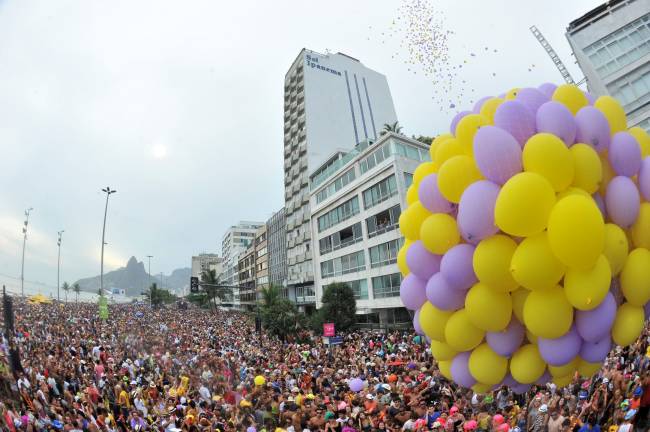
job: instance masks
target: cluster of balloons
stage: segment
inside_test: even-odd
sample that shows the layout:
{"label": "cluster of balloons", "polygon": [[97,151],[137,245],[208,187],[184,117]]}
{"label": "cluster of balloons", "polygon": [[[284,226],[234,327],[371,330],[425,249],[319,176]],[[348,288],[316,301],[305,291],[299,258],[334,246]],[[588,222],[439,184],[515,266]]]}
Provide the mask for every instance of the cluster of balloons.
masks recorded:
{"label": "cluster of balloons", "polygon": [[451,133],[435,137],[430,148],[431,161],[422,163],[415,171],[407,196],[408,205],[399,218],[400,229],[407,241],[397,256],[403,278],[400,293],[403,304],[415,312],[414,327],[418,333],[426,335],[444,376],[480,393],[504,384],[523,393],[532,385],[552,381],[561,388],[571,382],[576,373],[589,377],[599,370],[613,343],[626,347],[639,337],[650,311],[650,139],[642,128],[629,128],[622,106],[609,95],[595,99],[574,85],[544,84],[538,88],[513,89],[499,96],[481,99],[472,110],[459,113],[451,123]]}

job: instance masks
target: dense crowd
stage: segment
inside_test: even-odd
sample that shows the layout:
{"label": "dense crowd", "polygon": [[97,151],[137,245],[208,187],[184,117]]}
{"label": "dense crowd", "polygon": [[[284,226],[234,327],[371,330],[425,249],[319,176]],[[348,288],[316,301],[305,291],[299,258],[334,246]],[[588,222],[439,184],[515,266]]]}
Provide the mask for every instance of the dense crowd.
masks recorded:
{"label": "dense crowd", "polygon": [[[647,431],[650,403],[650,333],[648,326],[634,346],[613,350],[601,371],[591,379],[576,377],[572,384],[560,390],[552,384],[532,387],[529,392],[519,395],[504,387],[482,395],[456,386],[440,375],[424,340],[410,332],[352,332],[345,335],[342,346],[326,347],[320,336],[306,333],[296,334],[285,343],[256,332],[252,318],[238,312],[164,309],[152,311],[144,305],[112,305],[106,323],[98,318],[97,305],[83,304],[30,305],[18,302],[15,306],[15,330],[11,338],[3,337],[0,353],[0,426],[3,431],[199,431],[292,432],[499,431],[553,432],[568,431]],[[19,348],[22,370],[13,374],[8,359],[9,342]],[[352,393],[347,382],[358,377],[366,382],[363,390]],[[264,385],[254,385],[257,375],[265,377]]]}

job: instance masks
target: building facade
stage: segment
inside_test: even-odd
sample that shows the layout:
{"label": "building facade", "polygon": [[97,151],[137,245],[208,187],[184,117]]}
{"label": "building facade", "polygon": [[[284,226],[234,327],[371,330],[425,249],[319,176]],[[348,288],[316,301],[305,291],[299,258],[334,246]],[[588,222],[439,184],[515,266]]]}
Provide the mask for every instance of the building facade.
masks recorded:
{"label": "building facade", "polygon": [[222,264],[223,260],[218,254],[206,253],[202,253],[196,256],[192,256],[191,267],[191,277],[201,277],[201,275],[204,271],[215,270],[217,276],[221,275],[223,271]]}
{"label": "building facade", "polygon": [[393,123],[397,120],[388,84],[385,76],[366,67],[357,60],[344,54],[321,54],[303,48],[285,76],[284,91],[284,171],[287,256],[287,276],[289,291],[294,291],[297,304],[304,306],[313,305],[315,298],[311,243],[309,189],[309,173],[338,150],[351,150],[358,143],[364,140],[377,138],[384,123]]}
{"label": "building facade", "polygon": [[384,325],[409,322],[411,318],[408,312],[402,305],[399,295],[401,275],[396,263],[398,251],[402,245],[403,239],[398,228],[398,221],[401,210],[406,207],[406,192],[412,181],[412,173],[421,162],[430,159],[427,145],[398,134],[388,133],[374,142],[361,143],[348,153],[338,153],[315,171],[311,177],[312,189],[310,197],[312,212],[310,221],[313,234],[312,246],[314,253],[315,288],[317,307],[321,306],[321,300],[324,288],[332,282],[344,282],[350,285],[356,296],[358,321]]}
{"label": "building facade", "polygon": [[287,285],[287,276],[286,247],[287,243],[286,236],[285,209],[283,208],[271,217],[266,223],[267,234],[268,270],[269,284],[280,287],[282,296],[286,298],[289,297]]}
{"label": "building facade", "polygon": [[252,309],[256,302],[256,248],[253,240],[244,252],[239,255],[238,270],[239,305],[246,309]]}
{"label": "building facade", "polygon": [[[257,229],[264,223],[249,221],[241,221],[236,225],[232,226],[227,230],[222,239],[223,272],[220,279],[222,284],[237,287],[239,284],[239,263],[240,257],[253,242]],[[239,290],[233,289],[233,302],[236,307],[239,303]]]}
{"label": "building facade", "polygon": [[268,260],[269,256],[268,247],[268,228],[266,224],[265,226],[260,227],[256,233],[255,242],[255,283],[256,301],[261,300],[261,291],[269,286],[269,264]]}
{"label": "building facade", "polygon": [[592,10],[569,24],[566,34],[578,64],[584,73],[589,91],[595,95],[610,95],[620,101],[628,117],[628,127],[639,126],[650,132],[650,0],[611,0]]}

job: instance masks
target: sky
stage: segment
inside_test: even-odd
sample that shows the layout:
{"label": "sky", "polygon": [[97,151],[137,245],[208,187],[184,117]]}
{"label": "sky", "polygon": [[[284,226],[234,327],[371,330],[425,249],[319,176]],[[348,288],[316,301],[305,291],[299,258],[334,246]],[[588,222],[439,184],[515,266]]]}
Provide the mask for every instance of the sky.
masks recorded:
{"label": "sky", "polygon": [[[152,255],[151,271],[157,273],[190,266],[192,254],[221,251],[221,238],[227,228],[240,220],[266,220],[283,205],[283,86],[285,73],[303,46],[319,52],[344,52],[387,76],[399,121],[407,134],[434,136],[447,131],[455,110],[470,108],[474,96],[496,95],[514,87],[536,86],[544,82],[561,82],[562,77],[528,29],[536,24],[558,53],[576,80],[582,79],[564,35],[567,23],[603,2],[591,0],[508,1],[430,0],[439,29],[452,31],[447,42],[447,64],[464,64],[462,75],[452,82],[454,110],[440,100],[442,84],[423,74],[423,65],[406,64],[412,56],[404,42],[413,29],[402,25],[405,8],[415,0],[277,0],[273,1],[161,0],[0,0],[0,249],[0,283],[19,285],[24,210],[32,206],[25,262],[25,281],[49,287],[57,286],[57,231],[64,230],[61,254],[61,282],[99,274],[101,235],[105,196],[100,190],[107,186],[117,190],[109,202],[106,235],[105,272],[125,265],[129,257]],[[436,57],[425,62],[436,64]]]}

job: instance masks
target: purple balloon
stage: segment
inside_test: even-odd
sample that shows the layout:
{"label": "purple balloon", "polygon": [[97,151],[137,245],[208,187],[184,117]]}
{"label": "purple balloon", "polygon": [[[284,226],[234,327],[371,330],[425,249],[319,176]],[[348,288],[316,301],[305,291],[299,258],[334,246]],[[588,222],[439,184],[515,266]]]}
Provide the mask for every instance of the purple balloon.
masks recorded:
{"label": "purple balloon", "polygon": [[441,261],[440,271],[451,288],[459,290],[467,290],[478,281],[474,272],[473,265],[473,255],[475,247],[468,244],[458,244],[447,251]]}
{"label": "purple balloon", "polygon": [[418,193],[419,200],[426,209],[433,213],[446,213],[448,214],[452,212],[456,206],[445,199],[438,189],[437,180],[437,175],[433,173],[423,178],[419,184]]}
{"label": "purple balloon", "polygon": [[470,243],[477,244],[483,239],[495,234],[499,231],[494,222],[494,211],[496,200],[500,191],[500,187],[494,183],[487,181],[477,181],[469,186],[463,193],[460,200],[457,220],[460,232],[464,239]]}
{"label": "purple balloon", "polygon": [[426,297],[431,304],[442,310],[455,311],[462,308],[464,304],[466,293],[463,291],[451,288],[441,273],[437,273],[428,280],[426,287]]}
{"label": "purple balloon", "polygon": [[550,96],[548,96],[539,90],[534,88],[524,88],[519,90],[516,96],[515,100],[521,103],[529,109],[534,116],[541,105],[550,100]]}
{"label": "purple balloon", "polygon": [[503,331],[486,333],[486,341],[492,350],[496,353],[504,357],[509,357],[519,348],[525,337],[525,327],[513,316],[508,326]]}
{"label": "purple balloon", "polygon": [[601,362],[606,358],[608,354],[611,349],[612,343],[611,337],[608,333],[604,338],[596,342],[584,342],[579,353],[580,357],[584,360],[588,362]]}
{"label": "purple balloon", "polygon": [[646,320],[650,319],[650,302],[647,302],[644,307],[644,312],[645,318]]}
{"label": "purple balloon", "polygon": [[650,201],[650,156],[643,159],[641,165],[639,172],[638,181],[639,189],[641,194],[645,201]]}
{"label": "purple balloon", "polygon": [[253,426],[249,426],[246,430],[246,432],[257,432],[256,428]]}
{"label": "purple balloon", "polygon": [[641,165],[641,150],[639,145],[634,136],[627,132],[619,132],[614,134],[611,140],[608,156],[612,167],[617,174],[623,176],[632,177],[638,173]]}
{"label": "purple balloon", "polygon": [[536,385],[541,386],[546,385],[547,383],[552,381],[552,377],[549,371],[545,370],[544,374],[539,378],[535,382]]}
{"label": "purple balloon", "polygon": [[531,110],[521,103],[515,100],[510,100],[501,104],[496,110],[494,117],[494,125],[506,131],[515,138],[522,148],[527,140],[536,133],[536,123],[535,116]]}
{"label": "purple balloon", "polygon": [[406,262],[410,272],[414,274],[424,281],[428,280],[431,276],[439,271],[441,256],[433,254],[424,247],[422,242],[418,240],[411,245],[407,250],[406,255]]}
{"label": "purple balloon", "polygon": [[492,98],[492,96],[487,96],[478,100],[475,104],[473,108],[473,113],[478,114],[480,113],[481,108],[486,101]]}
{"label": "purple balloon", "polygon": [[552,83],[544,83],[538,87],[539,90],[550,99],[553,95],[557,87],[558,86]]}
{"label": "purple balloon", "polygon": [[628,177],[622,176],[617,176],[612,179],[607,187],[605,199],[607,213],[610,219],[616,224],[625,229],[631,226],[636,220],[638,216],[640,207],[640,196],[636,186],[632,180]]}
{"label": "purple balloon", "polygon": [[587,144],[594,148],[597,152],[601,152],[609,148],[610,144],[610,128],[608,120],[601,111],[591,106],[587,106],[580,109],[575,116],[576,130],[576,142]]}
{"label": "purple balloon", "polygon": [[425,334],[421,327],[419,320],[420,310],[422,309],[419,309],[415,311],[413,319],[413,325],[415,333],[419,335],[425,335]]}
{"label": "purple balloon", "polygon": [[610,331],[615,319],[617,308],[617,304],[614,296],[610,291],[596,308],[586,311],[576,310],[575,319],[575,324],[577,332],[584,341],[593,343],[603,339]]}
{"label": "purple balloon", "polygon": [[550,365],[555,366],[563,365],[571,361],[579,353],[582,343],[582,341],[574,325],[572,326],[568,332],[559,338],[550,339],[539,337],[538,340],[538,346],[541,357]]}
{"label": "purple balloon", "polygon": [[450,128],[451,133],[455,135],[456,128],[459,121],[465,116],[474,113],[471,111],[461,111],[454,116],[451,123]]}
{"label": "purple balloon", "polygon": [[585,95],[588,101],[589,105],[593,105],[595,103],[596,97],[594,97],[591,93],[587,92],[583,92]]}
{"label": "purple balloon", "polygon": [[522,171],[522,152],[521,147],[515,138],[507,132],[495,126],[482,126],[475,135],[473,146],[475,160],[479,169],[485,178],[501,185],[516,174]]}
{"label": "purple balloon", "polygon": [[453,380],[460,385],[467,388],[471,388],[476,382],[470,372],[468,364],[470,355],[470,352],[461,352],[454,357],[451,363],[451,375]]}
{"label": "purple balloon", "polygon": [[521,395],[526,393],[530,390],[531,386],[531,384],[525,384],[517,383],[517,384],[511,387],[512,391],[516,394]]}
{"label": "purple balloon", "polygon": [[603,217],[603,219],[606,219],[606,206],[605,202],[603,198],[598,191],[591,195],[593,196],[592,197],[596,203]]}
{"label": "purple balloon", "polygon": [[427,283],[412,273],[403,278],[400,288],[400,297],[405,307],[411,310],[417,310],[423,305],[426,300],[426,292],[425,288]]}
{"label": "purple balloon", "polygon": [[364,387],[364,381],[359,378],[354,378],[350,380],[348,384],[351,391],[356,392],[360,392]]}
{"label": "purple balloon", "polygon": [[557,136],[569,147],[574,144],[576,135],[576,123],[572,114],[567,107],[558,102],[550,101],[543,104],[538,110],[536,114],[536,121],[537,131],[551,133]]}

